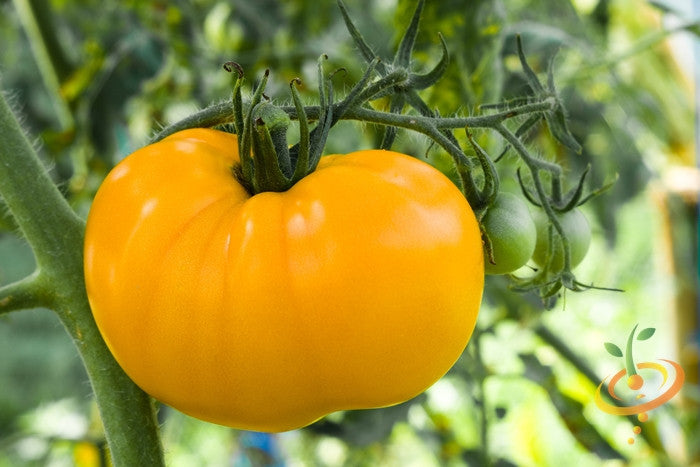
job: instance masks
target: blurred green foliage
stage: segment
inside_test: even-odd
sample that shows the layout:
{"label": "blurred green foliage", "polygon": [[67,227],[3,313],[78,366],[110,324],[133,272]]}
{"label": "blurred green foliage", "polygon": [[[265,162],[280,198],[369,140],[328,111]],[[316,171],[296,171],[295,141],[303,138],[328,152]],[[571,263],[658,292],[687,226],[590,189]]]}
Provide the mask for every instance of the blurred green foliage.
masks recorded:
{"label": "blurred green foliage", "polygon": [[[570,127],[584,151],[577,156],[556,145],[544,127],[531,130],[527,140],[543,157],[565,165],[573,183],[588,163],[592,165],[588,188],[595,189],[620,176],[613,189],[584,207],[596,226],[593,250],[579,272],[599,285],[625,288],[626,294],[595,291],[567,296],[554,311],[544,312],[534,296],[513,294],[504,278],[489,277],[484,307],[474,338],[453,370],[425,395],[393,408],[335,414],[303,430],[261,439],[197,421],[165,408],[160,412],[169,465],[449,465],[555,465],[564,458],[573,465],[665,465],[698,462],[698,416],[668,407],[644,425],[644,436],[633,448],[625,444],[632,425],[623,418],[607,416],[591,405],[595,384],[613,368],[601,344],[626,334],[634,323],[643,321],[669,336],[658,351],[674,348],[671,325],[663,315],[673,289],[649,258],[660,232],[651,228],[664,220],[647,202],[648,185],[672,165],[694,164],[693,90],[683,60],[668,43],[669,28],[694,32],[698,24],[689,23],[682,4],[649,3],[639,0],[445,0],[426,4],[416,48],[418,65],[429,69],[439,57],[438,31],[445,36],[452,62],[443,80],[423,97],[443,115],[477,113],[480,105],[524,96],[529,92],[515,55],[515,34],[521,34],[530,65],[541,74],[553,56],[558,88],[568,110]],[[0,78],[30,134],[35,136],[56,181],[77,211],[84,215],[103,176],[116,162],[147,141],[161,127],[230,94],[230,76],[220,69],[224,61],[237,60],[251,82],[267,68],[273,70],[267,94],[289,102],[287,83],[296,76],[302,78],[304,99],[314,100],[317,56],[329,54],[329,69],[344,67],[335,82],[340,93],[362,74],[362,65],[334,2],[261,0],[129,1],[0,0]],[[0,465],[87,465],[105,455],[79,360],[56,320],[40,310],[3,317],[0,328]],[[359,30],[380,57],[390,57],[416,5],[413,1],[346,0]],[[11,218],[0,204],[0,283],[7,283],[32,271],[32,254],[18,237]],[[377,144],[382,133],[370,125],[342,124],[332,130],[327,152],[345,152]],[[450,162],[421,136],[401,133],[394,148],[429,160],[449,174]],[[508,152],[498,165],[504,190],[517,191],[517,158]],[[68,416],[81,421],[73,432],[42,432],[35,421]],[[500,140],[482,132],[478,142],[494,156],[505,148]]]}

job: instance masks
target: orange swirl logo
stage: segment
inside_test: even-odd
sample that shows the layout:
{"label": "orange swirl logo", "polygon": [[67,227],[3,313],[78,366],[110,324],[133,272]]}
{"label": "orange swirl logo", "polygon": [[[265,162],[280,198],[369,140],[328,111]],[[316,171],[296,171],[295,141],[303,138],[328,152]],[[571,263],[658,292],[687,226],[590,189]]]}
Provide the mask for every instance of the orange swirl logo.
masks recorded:
{"label": "orange swirl logo", "polygon": [[[668,401],[678,393],[684,383],[685,375],[681,366],[672,360],[660,359],[656,362],[644,362],[635,365],[632,350],[637,324],[628,337],[625,354],[616,344],[608,342],[604,344],[606,349],[612,356],[624,358],[625,368],[602,381],[596,390],[595,403],[602,411],[615,415],[637,415],[637,419],[642,423],[648,420],[648,411],[660,406]],[[636,340],[641,341],[649,339],[655,333],[655,328],[646,328],[639,332]],[[610,377],[606,392],[620,405],[607,403],[601,395],[604,383]],[[618,382],[626,376],[627,389],[617,390]],[[634,426],[633,431],[636,435],[641,433],[641,426]],[[629,437],[628,444],[634,444],[634,437]]]}

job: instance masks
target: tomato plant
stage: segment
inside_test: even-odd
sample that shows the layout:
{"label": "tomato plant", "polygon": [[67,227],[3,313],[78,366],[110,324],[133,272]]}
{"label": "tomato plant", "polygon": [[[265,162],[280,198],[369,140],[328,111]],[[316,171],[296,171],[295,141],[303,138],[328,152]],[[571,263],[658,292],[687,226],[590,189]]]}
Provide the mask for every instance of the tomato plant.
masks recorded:
{"label": "tomato plant", "polygon": [[[341,0],[339,15],[366,64],[360,71],[303,25],[291,28],[297,37],[286,36],[283,17],[288,13],[303,19],[318,6],[270,11],[276,45],[288,42],[296,57],[263,40],[265,24],[242,25],[248,47],[201,48],[191,57],[170,55],[171,51],[188,55],[184,31],[195,31],[202,18],[168,7],[168,41],[158,32],[129,47],[100,48],[87,63],[48,78],[61,118],[60,126],[45,132],[50,119],[29,120],[27,126],[43,132],[59,193],[6,105],[0,109],[5,144],[0,147],[0,211],[11,213],[10,230],[22,232],[36,253],[37,271],[22,280],[0,287],[0,314],[39,306],[55,310],[75,342],[93,385],[113,465],[163,465],[151,399],[122,371],[109,350],[140,385],[160,399],[195,416],[220,423],[268,431],[300,426],[333,410],[394,404],[421,391],[448,369],[471,334],[480,295],[479,247],[467,258],[459,241],[444,229],[473,217],[464,199],[478,212],[491,244],[489,272],[507,273],[529,259],[533,229],[516,225],[524,210],[500,198],[486,211],[499,186],[498,177],[515,169],[525,198],[550,212],[544,231],[555,261],[525,276],[493,281],[489,299],[509,321],[520,320],[580,369],[585,365],[535,318],[530,300],[513,300],[506,292],[535,292],[550,309],[565,290],[580,291],[596,287],[579,281],[564,263],[562,240],[576,262],[575,239],[552,214],[582,205],[603,191],[585,183],[592,150],[588,135],[605,142],[628,181],[642,178],[628,175],[645,164],[629,163],[628,141],[609,121],[591,122],[601,115],[600,102],[581,106],[585,98],[568,88],[579,71],[552,56],[549,42],[535,40],[535,68],[528,65],[520,38],[494,2],[477,2],[470,17],[455,24],[441,2],[400,2],[394,23],[408,25],[393,57],[375,56],[385,49],[365,42]],[[469,385],[469,398],[482,423],[477,451],[454,443],[452,429],[435,423],[443,447],[457,445],[440,462],[501,463],[502,453],[489,448],[494,401],[484,379],[491,374],[479,341],[499,331],[488,323],[475,334],[454,375]],[[386,411],[352,412],[327,419],[306,431],[350,439],[353,422],[365,436],[369,418],[380,415],[383,434],[416,403],[422,406],[433,423],[442,416],[425,397]],[[291,101],[266,97],[265,77],[244,81],[254,83],[252,99],[242,99],[243,70],[259,70],[274,63],[274,77],[293,76]],[[99,181],[125,147],[140,144],[150,132],[160,142],[138,151],[113,171],[94,204],[83,256],[84,216]],[[432,30],[446,33],[433,41],[437,53],[413,57],[419,21],[424,5]],[[322,158],[328,152],[349,152],[358,147],[378,147],[423,157],[451,177],[456,189],[415,160],[393,152],[371,151]],[[554,382],[535,360],[520,354],[527,375],[540,374],[547,393],[556,397]],[[127,79],[144,69],[142,62],[120,59],[126,49],[131,57],[150,57],[155,78]],[[207,16],[226,29],[240,19],[217,6]],[[230,58],[223,68],[236,74],[230,101],[225,75],[216,76],[215,68]],[[159,125],[189,105],[202,108],[163,128]],[[93,307],[110,349],[98,330],[85,295],[84,268]],[[321,54],[317,78],[307,74],[311,54]],[[566,77],[564,90],[555,88],[555,70],[563,65]],[[149,23],[155,10],[146,2],[137,8]],[[590,171],[594,184],[606,178],[594,162]],[[297,144],[287,144],[287,129],[299,129]],[[318,99],[309,96],[309,83],[318,78]],[[205,36],[226,36],[209,23]],[[590,436],[578,426],[572,433],[579,441]],[[428,141],[406,138],[404,131],[422,134]],[[555,145],[555,158],[538,157]],[[130,106],[113,108],[107,96]],[[343,126],[324,144],[332,127]],[[201,128],[226,128],[232,135]],[[372,444],[388,435],[374,433]],[[516,54],[522,69],[511,66]],[[41,67],[44,72],[62,60]]]}
{"label": "tomato plant", "polygon": [[156,398],[188,414],[217,423],[254,430],[278,431],[301,427],[335,410],[386,406],[402,402],[425,390],[451,367],[467,344],[476,320],[483,287],[483,259],[478,224],[466,200],[452,182],[434,168],[412,157],[390,151],[372,150],[322,157],[316,170],[284,192],[262,192],[252,196],[233,175],[239,161],[236,136],[207,128],[182,131],[133,153],[112,170],[97,193],[87,221],[85,248],[86,287],[96,322],[118,362],[138,385]]}
{"label": "tomato plant", "polygon": [[[561,237],[556,233],[544,211],[538,209],[534,215],[537,232],[537,240],[533,260],[542,267],[546,266],[553,271],[560,271],[564,266],[564,251]],[[558,220],[569,241],[571,258],[571,268],[577,266],[584,258],[589,248],[591,239],[591,227],[583,213],[578,209],[574,209],[557,215]],[[554,243],[550,248],[550,229],[552,230],[551,234],[555,239]]]}
{"label": "tomato plant", "polygon": [[526,203],[517,196],[506,192],[500,192],[487,210],[481,220],[482,227],[488,237],[490,248],[490,254],[486,251],[485,270],[486,274],[505,274],[516,270],[524,265],[531,257],[534,251],[536,242],[536,228]]}

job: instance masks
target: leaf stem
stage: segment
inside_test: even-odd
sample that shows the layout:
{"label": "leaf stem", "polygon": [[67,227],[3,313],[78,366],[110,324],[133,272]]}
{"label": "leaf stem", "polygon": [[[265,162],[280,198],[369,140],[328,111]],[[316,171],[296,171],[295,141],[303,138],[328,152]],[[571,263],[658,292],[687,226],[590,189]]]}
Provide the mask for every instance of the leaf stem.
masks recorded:
{"label": "leaf stem", "polygon": [[47,306],[38,272],[36,272],[18,281],[6,285],[0,288],[0,315],[14,311]]}
{"label": "leaf stem", "polygon": [[234,110],[231,102],[227,101],[214,104],[192,114],[182,120],[176,122],[161,129],[148,143],[151,144],[159,141],[179,131],[191,128],[209,128],[225,124],[234,122]]}

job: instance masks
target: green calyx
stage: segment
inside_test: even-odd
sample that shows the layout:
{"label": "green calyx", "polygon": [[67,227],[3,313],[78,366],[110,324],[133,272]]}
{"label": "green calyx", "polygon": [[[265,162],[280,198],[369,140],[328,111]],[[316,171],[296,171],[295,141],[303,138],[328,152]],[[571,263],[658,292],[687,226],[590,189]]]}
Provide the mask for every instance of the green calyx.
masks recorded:
{"label": "green calyx", "polygon": [[291,120],[289,114],[282,108],[266,100],[264,90],[269,74],[268,69],[254,92],[249,104],[245,109],[241,93],[241,87],[243,80],[243,71],[239,64],[229,62],[223,66],[229,72],[236,71],[233,93],[233,103],[234,125],[238,140],[241,163],[239,167],[234,168],[234,172],[241,183],[252,195],[267,191],[284,192],[304,177],[315,170],[323,151],[333,120],[333,103],[332,84],[323,75],[322,62],[326,57],[322,56],[319,60],[319,91],[321,98],[320,110],[315,128],[310,131],[308,118],[295,86],[301,82],[297,77],[289,85],[299,124],[300,137],[298,143],[290,147],[287,140],[287,133]]}
{"label": "green calyx", "polygon": [[252,139],[252,153],[258,156],[251,159],[253,179],[250,181],[255,191],[284,191],[291,186],[291,164],[289,150],[287,146],[287,129],[291,120],[285,113],[271,103],[263,102],[254,107],[251,114],[252,124],[252,131],[248,134]]}

